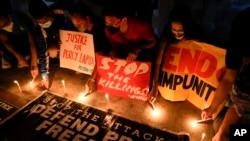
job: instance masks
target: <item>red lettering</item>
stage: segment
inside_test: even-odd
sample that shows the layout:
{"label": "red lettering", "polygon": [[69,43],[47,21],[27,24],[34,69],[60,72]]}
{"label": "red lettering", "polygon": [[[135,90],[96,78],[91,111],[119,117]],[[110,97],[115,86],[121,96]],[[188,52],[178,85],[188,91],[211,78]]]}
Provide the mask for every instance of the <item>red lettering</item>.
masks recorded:
{"label": "red lettering", "polygon": [[211,76],[216,69],[217,65],[217,61],[216,57],[211,54],[210,54],[206,52],[202,52],[197,63],[197,68],[196,66],[195,74],[204,78],[207,78]]}
{"label": "red lettering", "polygon": [[67,42],[71,41],[70,42],[78,44],[86,45],[87,40],[87,36],[83,36],[79,34],[75,34],[67,33],[68,37],[65,41]]}
{"label": "red lettering", "polygon": [[173,64],[175,60],[175,58],[178,58],[175,56],[180,54],[180,48],[171,46],[167,49],[167,52],[165,56],[164,63],[164,69],[165,69],[176,72],[177,69],[177,65],[173,65]]}
{"label": "red lettering", "polygon": [[192,56],[191,50],[187,49],[182,49],[179,62],[178,71],[179,72],[185,72],[186,67],[188,71],[188,72],[193,73],[195,69],[197,61],[201,53],[201,51],[197,50],[195,52],[194,56]]}

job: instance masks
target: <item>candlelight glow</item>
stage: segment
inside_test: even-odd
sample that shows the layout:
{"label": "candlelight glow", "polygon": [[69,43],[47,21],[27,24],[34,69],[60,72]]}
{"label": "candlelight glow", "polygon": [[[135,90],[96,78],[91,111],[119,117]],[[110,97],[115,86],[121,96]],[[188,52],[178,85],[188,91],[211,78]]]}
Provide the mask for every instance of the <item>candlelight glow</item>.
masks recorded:
{"label": "candlelight glow", "polygon": [[20,92],[22,93],[22,90],[18,82],[19,81],[14,80],[14,83],[16,83]]}
{"label": "candlelight glow", "polygon": [[64,92],[66,95],[67,91],[66,93],[65,81],[63,80],[61,81],[64,89]]}
{"label": "candlelight glow", "polygon": [[190,122],[190,126],[193,128],[197,128],[198,126],[197,120],[191,120]]}
{"label": "candlelight glow", "polygon": [[160,115],[160,110],[155,108],[152,110],[152,115],[155,117],[159,117]]}
{"label": "candlelight glow", "polygon": [[106,100],[108,100],[109,96],[110,95],[106,94],[105,95]]}
{"label": "candlelight glow", "polygon": [[81,92],[78,98],[81,102],[82,101],[85,100],[87,92],[86,94],[86,92],[82,92],[82,94]]}
{"label": "candlelight glow", "polygon": [[203,141],[205,137],[205,133],[202,133],[201,141]]}
{"label": "candlelight glow", "polygon": [[33,82],[31,80],[29,83],[31,89],[35,88],[34,87]]}
{"label": "candlelight glow", "polygon": [[33,78],[29,83],[31,89],[35,88],[34,87],[33,83],[35,78],[34,76]]}

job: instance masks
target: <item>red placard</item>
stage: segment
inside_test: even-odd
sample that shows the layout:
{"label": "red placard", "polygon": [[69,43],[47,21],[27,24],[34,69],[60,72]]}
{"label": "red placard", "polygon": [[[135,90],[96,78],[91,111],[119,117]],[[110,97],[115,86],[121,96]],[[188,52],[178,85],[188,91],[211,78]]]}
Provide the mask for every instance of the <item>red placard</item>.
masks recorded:
{"label": "red placard", "polygon": [[122,97],[146,101],[148,97],[150,78],[151,67],[151,63],[147,62],[129,61],[121,59],[112,59],[108,57],[97,55],[97,89],[98,92],[105,93]]}

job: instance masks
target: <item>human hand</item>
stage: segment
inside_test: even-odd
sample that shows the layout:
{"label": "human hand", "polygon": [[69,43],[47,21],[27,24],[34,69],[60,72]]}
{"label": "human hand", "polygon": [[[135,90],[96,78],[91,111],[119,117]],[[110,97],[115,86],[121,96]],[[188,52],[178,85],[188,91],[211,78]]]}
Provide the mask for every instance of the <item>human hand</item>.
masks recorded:
{"label": "human hand", "polygon": [[25,59],[24,57],[20,57],[19,59],[18,57],[18,68],[22,68],[30,66],[29,65]]}
{"label": "human hand", "polygon": [[60,39],[58,42],[58,47],[60,48],[62,44],[62,41]]}
{"label": "human hand", "polygon": [[87,93],[92,93],[95,87],[95,80],[93,79],[88,79],[87,84]]}
{"label": "human hand", "polygon": [[150,103],[154,103],[157,97],[158,93],[158,88],[154,88],[149,92],[148,96],[149,94],[148,99],[148,100]]}
{"label": "human hand", "polygon": [[31,69],[31,75],[34,79],[35,78],[38,76],[38,69],[37,65],[35,65],[33,66],[32,64]]}
{"label": "human hand", "polygon": [[49,78],[43,78],[43,79],[40,84],[40,87],[43,89],[48,89],[49,87]]}
{"label": "human hand", "polygon": [[113,59],[117,57],[117,55],[115,51],[110,51],[109,55],[111,59]]}
{"label": "human hand", "polygon": [[133,53],[129,53],[126,59],[131,61],[135,61],[137,58],[138,54]]}
{"label": "human hand", "polygon": [[210,106],[202,110],[201,114],[201,118],[204,119],[212,118],[212,115],[218,110],[215,110]]}

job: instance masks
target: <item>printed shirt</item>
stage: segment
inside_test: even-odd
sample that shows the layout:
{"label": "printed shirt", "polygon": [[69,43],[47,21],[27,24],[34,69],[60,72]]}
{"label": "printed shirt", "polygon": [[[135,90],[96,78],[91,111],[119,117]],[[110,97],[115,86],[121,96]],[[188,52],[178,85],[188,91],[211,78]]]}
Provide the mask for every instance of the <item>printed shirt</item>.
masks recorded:
{"label": "printed shirt", "polygon": [[[65,20],[64,15],[53,14],[53,22],[49,28],[41,29],[41,27],[37,24],[35,28],[35,39],[37,48],[38,56],[39,60],[40,68],[41,75],[45,77],[45,78],[49,76],[48,75],[49,69],[48,71],[49,62],[46,58],[47,56],[46,51],[47,53],[47,45],[49,45],[51,43],[58,45],[59,37],[59,30],[65,28]],[[43,33],[45,30],[46,34],[46,36],[44,36],[45,33]]]}

